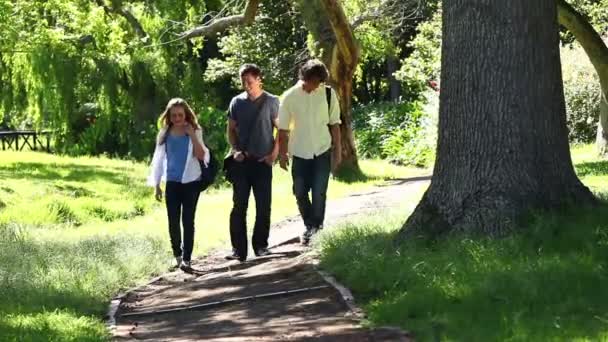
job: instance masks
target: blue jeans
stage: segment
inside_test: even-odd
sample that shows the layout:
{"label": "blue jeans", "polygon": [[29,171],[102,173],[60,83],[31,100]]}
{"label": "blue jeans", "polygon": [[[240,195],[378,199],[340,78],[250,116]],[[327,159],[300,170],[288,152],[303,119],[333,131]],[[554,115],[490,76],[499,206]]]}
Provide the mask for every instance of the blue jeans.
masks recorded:
{"label": "blue jeans", "polygon": [[[186,261],[190,261],[193,249],[195,228],[194,224],[196,208],[200,193],[200,186],[198,181],[183,184],[179,182],[167,181],[166,186],[165,200],[167,211],[170,237],[173,254],[176,258],[180,256]],[[180,222],[180,217],[183,225],[183,243],[182,245]]]}
{"label": "blue jeans", "polygon": [[268,241],[270,225],[271,209],[272,181],[272,167],[263,162],[248,159],[241,162],[232,161],[231,169],[231,173],[233,189],[233,207],[230,216],[230,232],[232,248],[240,257],[247,258],[247,225],[246,221],[249,198],[252,189],[256,205],[256,216],[252,239],[252,244],[254,251],[268,247]]}
{"label": "blue jeans", "polygon": [[[293,182],[293,191],[296,198],[299,210],[305,225],[308,228],[320,228],[323,224],[325,214],[326,202],[326,197],[331,166],[331,156],[330,149],[323,154],[316,156],[312,159],[305,159],[293,156],[292,174]],[[312,199],[308,196],[310,191]]]}

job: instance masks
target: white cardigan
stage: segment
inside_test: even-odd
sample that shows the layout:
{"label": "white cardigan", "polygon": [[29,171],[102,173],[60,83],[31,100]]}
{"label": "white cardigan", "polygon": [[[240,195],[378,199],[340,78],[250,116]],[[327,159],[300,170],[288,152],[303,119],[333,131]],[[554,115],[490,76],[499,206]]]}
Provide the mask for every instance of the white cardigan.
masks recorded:
{"label": "white cardigan", "polygon": [[[159,133],[152,161],[150,167],[150,173],[147,179],[147,184],[154,187],[160,184],[161,180],[166,182],[166,170],[167,164],[165,143],[160,146],[160,138],[165,136],[168,128],[162,128]],[[183,183],[187,183],[198,180],[201,175],[200,163],[193,153],[193,145],[191,140],[189,140],[188,147],[188,152],[185,166],[181,181]],[[201,144],[205,152],[204,160],[204,164],[208,165],[210,158],[210,154],[208,149],[204,143],[201,129],[196,129],[195,133],[198,140]]]}

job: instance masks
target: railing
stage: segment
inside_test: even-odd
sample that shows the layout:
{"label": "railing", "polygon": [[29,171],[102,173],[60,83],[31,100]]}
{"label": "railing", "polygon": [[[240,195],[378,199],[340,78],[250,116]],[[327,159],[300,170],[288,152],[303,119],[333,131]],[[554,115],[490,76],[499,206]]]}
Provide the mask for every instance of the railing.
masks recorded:
{"label": "railing", "polygon": [[[38,146],[50,153],[50,131],[40,131],[20,130],[18,131],[0,131],[0,141],[2,150],[9,150],[20,151],[24,149],[26,145],[32,150],[38,150]],[[43,144],[42,138],[46,138],[46,144]]]}

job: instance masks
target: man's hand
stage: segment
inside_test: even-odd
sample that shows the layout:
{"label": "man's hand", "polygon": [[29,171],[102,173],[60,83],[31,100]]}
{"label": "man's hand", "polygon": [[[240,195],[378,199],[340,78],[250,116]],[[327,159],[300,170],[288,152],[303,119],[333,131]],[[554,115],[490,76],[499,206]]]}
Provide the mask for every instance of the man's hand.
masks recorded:
{"label": "man's hand", "polygon": [[160,185],[157,185],[155,189],[155,198],[157,201],[161,201],[163,196],[163,193],[161,187],[160,189]]}
{"label": "man's hand", "polygon": [[245,154],[241,151],[236,151],[233,153],[233,157],[235,161],[240,162],[244,161],[245,157]]}
{"label": "man's hand", "polygon": [[341,149],[334,149],[332,153],[332,158],[331,169],[332,173],[335,172],[340,165],[342,161]]}
{"label": "man's hand", "polygon": [[264,162],[268,165],[272,167],[277,158],[278,154],[278,152],[273,152],[258,160],[260,162]]}
{"label": "man's hand", "polygon": [[281,154],[279,157],[279,163],[281,168],[287,171],[288,170],[289,162],[289,156],[288,158],[287,154]]}

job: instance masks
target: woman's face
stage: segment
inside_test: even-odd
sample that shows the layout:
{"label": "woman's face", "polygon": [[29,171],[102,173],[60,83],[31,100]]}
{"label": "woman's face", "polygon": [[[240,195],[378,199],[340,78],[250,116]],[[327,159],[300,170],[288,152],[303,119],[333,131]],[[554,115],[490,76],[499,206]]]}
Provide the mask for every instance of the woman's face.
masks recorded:
{"label": "woman's face", "polygon": [[173,106],[170,110],[170,120],[172,124],[176,126],[180,126],[186,124],[186,116],[184,108],[182,106],[176,105],[177,106]]}

